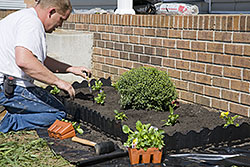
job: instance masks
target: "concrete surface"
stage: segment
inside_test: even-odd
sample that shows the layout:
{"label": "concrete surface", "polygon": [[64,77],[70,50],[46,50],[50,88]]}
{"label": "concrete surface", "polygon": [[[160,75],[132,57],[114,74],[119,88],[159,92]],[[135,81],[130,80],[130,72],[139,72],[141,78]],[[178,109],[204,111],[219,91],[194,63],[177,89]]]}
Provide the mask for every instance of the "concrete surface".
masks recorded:
{"label": "concrete surface", "polygon": [[[49,56],[66,63],[76,66],[84,66],[90,69],[91,69],[92,56],[93,38],[93,34],[84,32],[68,30],[57,30],[51,34],[47,34],[46,41],[47,39],[47,53]],[[56,74],[58,77],[71,83],[75,81],[81,82],[84,79],[81,77],[75,76],[72,74]],[[41,86],[45,86],[45,85],[39,82],[35,83]]]}

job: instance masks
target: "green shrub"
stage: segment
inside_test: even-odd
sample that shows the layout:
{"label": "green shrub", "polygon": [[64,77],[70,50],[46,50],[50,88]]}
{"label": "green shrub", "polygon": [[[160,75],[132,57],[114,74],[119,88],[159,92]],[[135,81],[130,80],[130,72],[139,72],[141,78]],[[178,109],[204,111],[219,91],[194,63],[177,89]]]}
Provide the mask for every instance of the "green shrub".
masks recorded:
{"label": "green shrub", "polygon": [[141,67],[136,69],[132,69],[122,74],[114,86],[118,91],[121,97],[120,102],[122,108],[145,109],[154,109],[158,111],[164,111],[169,109],[169,105],[171,105],[171,102],[177,98],[177,93],[175,87],[167,73],[168,72],[161,71],[151,67]]}

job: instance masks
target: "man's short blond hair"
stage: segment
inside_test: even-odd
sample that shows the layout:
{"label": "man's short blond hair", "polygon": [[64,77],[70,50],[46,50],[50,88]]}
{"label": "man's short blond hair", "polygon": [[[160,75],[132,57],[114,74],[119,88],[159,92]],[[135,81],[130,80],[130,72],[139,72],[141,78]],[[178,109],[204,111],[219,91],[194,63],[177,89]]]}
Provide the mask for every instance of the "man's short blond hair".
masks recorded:
{"label": "man's short blond hair", "polygon": [[53,7],[57,8],[58,11],[57,12],[63,15],[69,10],[72,11],[72,6],[70,0],[37,0],[37,3],[43,8]]}

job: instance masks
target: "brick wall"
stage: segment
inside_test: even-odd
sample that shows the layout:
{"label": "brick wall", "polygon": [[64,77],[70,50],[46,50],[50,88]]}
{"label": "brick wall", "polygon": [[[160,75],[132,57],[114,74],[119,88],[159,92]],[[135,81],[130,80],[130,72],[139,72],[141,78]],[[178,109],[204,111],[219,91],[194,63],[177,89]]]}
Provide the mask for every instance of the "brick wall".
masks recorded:
{"label": "brick wall", "polygon": [[110,77],[114,82],[124,72],[132,68],[143,66],[151,66],[168,72],[176,86],[181,100],[188,102],[197,103],[220,110],[228,111],[250,117],[250,83],[250,15],[209,15],[187,16],[140,15],[121,15],[97,14],[93,15],[83,14],[73,14],[63,25],[63,29],[94,32],[94,42],[92,62],[92,69],[95,77]]}
{"label": "brick wall", "polygon": [[71,16],[63,26],[64,29],[72,29],[80,31],[89,31],[94,33],[94,52],[92,61],[93,73],[95,77],[110,77],[115,81],[124,72],[132,68],[143,66],[152,66],[168,72],[176,86],[181,100],[201,104],[205,106],[249,116],[250,110],[250,84],[249,86],[250,74],[250,15],[210,15],[188,16],[134,15],[82,15],[79,14]]}

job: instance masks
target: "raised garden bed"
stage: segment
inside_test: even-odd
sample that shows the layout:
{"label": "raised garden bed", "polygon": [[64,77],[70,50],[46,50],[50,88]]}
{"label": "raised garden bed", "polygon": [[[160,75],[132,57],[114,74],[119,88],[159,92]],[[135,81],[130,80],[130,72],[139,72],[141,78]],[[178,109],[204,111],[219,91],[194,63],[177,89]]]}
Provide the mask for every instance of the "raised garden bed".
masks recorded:
{"label": "raised garden bed", "polygon": [[[175,150],[177,151],[184,148],[203,147],[206,145],[213,144],[217,145],[221,143],[225,143],[229,144],[233,142],[242,142],[250,140],[250,134],[244,132],[250,129],[250,119],[245,117],[238,118],[235,122],[240,124],[240,127],[236,127],[231,125],[226,128],[223,128],[225,121],[220,118],[219,119],[220,113],[195,104],[188,104],[180,103],[179,107],[173,112],[180,115],[177,125],[161,127],[165,123],[161,120],[167,120],[169,112],[162,112],[128,109],[124,110],[120,108],[119,101],[120,96],[117,92],[111,85],[111,81],[108,79],[101,79],[104,84],[103,89],[107,96],[106,97],[104,105],[97,104],[93,101],[86,82],[72,84],[76,90],[76,97],[73,102],[63,91],[59,95],[65,104],[68,110],[69,114],[73,116],[75,120],[80,120],[84,123],[90,124],[96,129],[106,133],[114,138],[119,139],[123,142],[126,140],[126,135],[121,130],[122,125],[125,124],[132,128],[135,127],[136,121],[139,120],[143,123],[150,123],[154,126],[163,129],[166,133],[166,150]],[[115,115],[114,110],[118,110],[120,112],[124,112],[128,118],[128,120],[121,122],[115,120]]]}
{"label": "raised garden bed", "polygon": [[[233,146],[241,144],[247,144],[250,140],[250,133],[245,133],[250,131],[250,122],[249,118],[243,117],[238,118],[235,122],[240,124],[239,128],[231,125],[226,128],[222,128],[225,122],[219,117],[220,113],[203,107],[199,105],[180,103],[180,106],[173,112],[180,115],[179,121],[176,125],[168,127],[162,127],[163,123],[165,123],[160,120],[167,119],[169,112],[161,112],[129,109],[125,110],[120,109],[119,100],[119,96],[114,88],[110,86],[112,82],[108,79],[101,79],[104,84],[104,91],[107,95],[104,105],[97,104],[93,102],[92,94],[90,94],[87,82],[75,83],[73,85],[76,90],[76,97],[74,100],[70,100],[67,94],[61,91],[58,97],[66,106],[68,114],[72,119],[72,120],[81,122],[83,126],[90,128],[82,137],[92,140],[96,142],[109,140],[113,140],[117,144],[118,148],[125,149],[122,144],[128,138],[121,130],[123,123],[133,128],[137,120],[141,120],[144,123],[151,123],[152,125],[165,130],[165,140],[166,146],[164,152],[164,156],[162,164],[168,164],[188,166],[186,164],[193,165],[188,161],[179,159],[168,157],[168,153],[193,153],[198,150],[203,150],[201,152],[210,152],[205,150],[212,148],[217,148],[225,146]],[[98,160],[105,160],[103,158],[95,155],[93,149],[89,151],[89,147],[84,146],[80,146],[76,143],[72,144],[71,139],[63,141],[56,141],[56,144],[52,144],[50,148],[57,150],[56,152],[60,154],[73,163],[85,165],[93,163],[98,163]],[[110,161],[99,164],[95,164],[94,166],[110,166],[119,164],[119,166],[125,166],[129,165],[128,157],[118,158],[118,157],[126,155],[123,151],[118,151],[118,155],[112,156],[112,155],[105,159],[116,158]],[[121,122],[115,120],[115,115],[114,110],[125,113],[128,118],[128,120]],[[70,151],[73,148],[83,149],[82,156],[75,156],[78,152]],[[65,146],[66,150],[58,150],[61,146]],[[42,136],[46,138],[46,132]],[[46,139],[51,143],[51,139]],[[95,92],[93,95],[96,96]]]}

